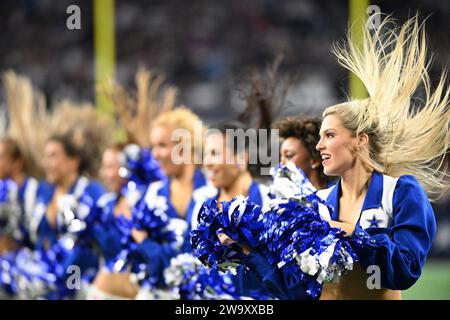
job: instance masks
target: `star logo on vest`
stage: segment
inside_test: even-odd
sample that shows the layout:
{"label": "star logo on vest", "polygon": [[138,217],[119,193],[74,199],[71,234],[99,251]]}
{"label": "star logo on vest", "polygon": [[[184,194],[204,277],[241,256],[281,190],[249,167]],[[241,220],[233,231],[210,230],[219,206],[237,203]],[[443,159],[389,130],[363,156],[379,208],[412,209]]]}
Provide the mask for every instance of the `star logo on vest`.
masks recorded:
{"label": "star logo on vest", "polygon": [[370,224],[369,228],[377,228],[379,227],[379,223],[383,221],[382,219],[377,219],[376,215],[374,213],[372,219],[367,219],[367,220]]}

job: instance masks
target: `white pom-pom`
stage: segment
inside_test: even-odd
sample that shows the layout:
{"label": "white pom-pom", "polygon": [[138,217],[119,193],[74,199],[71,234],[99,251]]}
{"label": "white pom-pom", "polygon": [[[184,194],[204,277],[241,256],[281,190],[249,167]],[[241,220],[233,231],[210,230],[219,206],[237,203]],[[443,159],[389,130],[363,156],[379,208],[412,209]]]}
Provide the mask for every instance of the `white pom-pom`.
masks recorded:
{"label": "white pom-pom", "polygon": [[124,154],[125,152],[128,156],[130,158],[135,161],[139,158],[139,154],[140,150],[139,146],[136,144],[128,144],[124,149]]}
{"label": "white pom-pom", "polygon": [[320,265],[319,264],[317,260],[317,256],[315,255],[311,255],[310,252],[311,248],[296,256],[296,259],[302,271],[303,272],[312,276],[316,275],[319,270]]}

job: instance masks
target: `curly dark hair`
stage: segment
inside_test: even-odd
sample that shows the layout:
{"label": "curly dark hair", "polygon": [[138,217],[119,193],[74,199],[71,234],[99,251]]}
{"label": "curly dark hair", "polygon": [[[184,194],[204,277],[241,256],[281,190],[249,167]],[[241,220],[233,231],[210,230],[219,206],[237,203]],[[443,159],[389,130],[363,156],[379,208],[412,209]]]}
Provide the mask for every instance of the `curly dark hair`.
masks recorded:
{"label": "curly dark hair", "polygon": [[273,128],[279,130],[280,139],[286,139],[292,137],[296,138],[302,141],[303,144],[307,150],[311,158],[315,160],[319,160],[320,164],[317,170],[319,174],[319,179],[327,185],[335,179],[329,176],[326,176],[323,171],[323,167],[321,163],[320,151],[316,150],[316,146],[320,139],[319,134],[322,120],[319,118],[311,118],[304,115],[300,115],[295,117],[287,117],[275,123]]}

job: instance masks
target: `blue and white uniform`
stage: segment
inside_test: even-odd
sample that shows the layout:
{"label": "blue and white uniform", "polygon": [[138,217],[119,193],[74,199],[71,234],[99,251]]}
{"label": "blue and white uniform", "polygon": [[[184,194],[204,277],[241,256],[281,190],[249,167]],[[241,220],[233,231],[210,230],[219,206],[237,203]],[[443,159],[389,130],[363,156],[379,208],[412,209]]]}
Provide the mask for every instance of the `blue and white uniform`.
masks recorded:
{"label": "blue and white uniform", "polygon": [[[46,216],[47,210],[56,189],[56,185],[49,185],[41,189],[37,196],[36,205],[30,222],[30,240],[34,243],[37,250],[46,250],[57,243],[61,235],[58,230],[51,226]],[[79,176],[66,195],[70,196],[78,202],[83,196],[86,199],[90,199],[87,211],[83,213],[82,220],[89,224],[91,219],[93,219],[98,209],[95,204],[100,197],[104,193],[104,189],[102,185],[83,176]],[[84,241],[80,243],[76,243],[72,250],[71,258],[66,261],[62,262],[64,268],[69,265],[76,265],[80,267],[82,273],[85,271],[94,272],[98,267],[98,258],[92,247],[92,243]]]}
{"label": "blue and white uniform", "polygon": [[18,200],[22,210],[23,215],[21,223],[19,228],[22,236],[20,240],[21,243],[26,246],[33,246],[30,240],[29,231],[29,226],[31,222],[31,218],[36,204],[37,196],[42,188],[44,188],[47,184],[43,181],[39,181],[32,177],[26,177],[24,181],[18,190]]}
{"label": "blue and white uniform", "polygon": [[[415,177],[408,175],[395,178],[374,171],[367,192],[354,232],[350,237],[352,246],[357,254],[361,265],[365,269],[371,265],[379,265],[381,272],[381,288],[396,290],[405,290],[412,286],[419,277],[427,255],[430,249],[436,230],[436,224],[433,210],[425,192]],[[265,282],[280,299],[306,299],[301,282],[301,278],[291,274],[286,274],[267,263],[266,259],[260,254],[252,252],[247,258],[249,264],[264,277]],[[318,191],[317,195],[333,208],[332,217],[324,206],[319,208],[321,214],[325,219],[338,221],[339,201],[341,190],[340,178],[335,185],[327,189]]]}
{"label": "blue and white uniform", "polygon": [[[44,248],[44,243],[46,242],[50,245],[55,244],[59,236],[57,230],[50,225],[46,217],[48,206],[53,198],[54,193],[56,189],[56,185],[47,185],[41,189],[37,196],[36,203],[33,213],[30,220],[30,238],[35,243],[37,248],[41,249]],[[105,191],[102,185],[95,181],[90,180],[84,176],[80,176],[70,188],[67,194],[78,200],[84,195],[90,196],[95,203]],[[94,210],[94,207],[90,209]]]}
{"label": "blue and white uniform", "polygon": [[[142,195],[145,190],[143,186],[130,189],[126,183],[119,194],[112,192],[106,193],[101,196],[97,202],[97,207],[99,211],[99,218],[94,225],[92,229],[92,237],[100,248],[101,252],[99,259],[99,270],[102,269],[108,273],[114,272],[114,266],[117,261],[117,257],[123,248],[122,238],[124,234],[119,225],[119,221],[115,213],[116,206],[120,198],[124,197],[129,208],[133,208]],[[87,290],[86,295],[86,300],[121,300],[126,298],[114,295],[104,291],[91,284]],[[123,215],[122,218],[129,219]]]}
{"label": "blue and white uniform", "polygon": [[10,297],[16,297],[28,299],[44,298],[51,299],[60,299],[72,296],[77,292],[67,286],[66,280],[77,267],[83,280],[89,280],[96,273],[98,265],[98,256],[94,251],[89,232],[97,216],[97,209],[95,203],[103,192],[103,186],[84,177],[79,177],[66,195],[60,195],[57,205],[56,227],[52,227],[48,220],[46,214],[56,189],[55,185],[42,184],[42,188],[38,189],[35,207],[30,217],[29,234],[34,247],[33,251],[26,247],[2,257],[0,263],[2,276],[0,280],[0,288]]}
{"label": "blue and white uniform", "polygon": [[[394,178],[374,171],[370,183],[355,230],[352,236],[355,251],[359,257],[359,262],[364,269],[371,265],[380,266],[382,288],[397,290],[404,290],[410,288],[419,278],[428,253],[431,247],[436,230],[436,223],[433,210],[425,192],[415,177],[411,175],[405,175],[398,178]],[[339,202],[341,189],[340,180],[333,187],[320,191],[316,194],[334,208],[331,220],[338,220]]]}
{"label": "blue and white uniform", "polygon": [[[170,200],[170,179],[167,177],[160,181],[154,182],[150,184],[142,200],[145,202],[146,209],[151,210],[160,210],[166,213],[169,218],[169,229],[173,230],[179,236],[183,243],[180,244],[180,249],[174,248],[174,246],[169,244],[161,244],[149,238],[146,239],[139,244],[137,249],[144,259],[152,272],[158,276],[158,284],[164,285],[163,274],[164,269],[170,265],[170,260],[178,254],[184,251],[189,245],[189,239],[190,221],[192,220],[193,212],[200,200],[206,197],[201,195],[208,189],[203,188],[206,184],[206,179],[200,168],[195,170],[193,180],[193,192],[191,200],[186,211],[183,215],[177,212]],[[203,191],[197,192],[201,189]]]}
{"label": "blue and white uniform", "polygon": [[100,263],[100,267],[107,266],[107,270],[112,270],[113,265],[116,261],[117,256],[122,248],[121,240],[123,235],[118,224],[118,221],[114,213],[115,208],[120,197],[124,197],[130,209],[133,208],[140,199],[145,191],[145,187],[137,187],[131,190],[127,187],[127,183],[122,189],[120,195],[113,192],[106,193],[101,196],[97,202],[97,207],[100,212],[98,221],[94,224],[92,234],[94,239],[100,247],[102,252],[102,260]]}
{"label": "blue and white uniform", "polygon": [[[36,202],[36,198],[39,191],[44,185],[45,183],[39,181],[32,177],[25,177],[23,183],[19,186],[11,180],[7,179],[1,180],[1,185],[2,193],[7,193],[2,196],[1,205],[9,206],[9,209],[4,209],[10,212],[7,216],[8,216],[2,231],[9,233],[12,238],[24,246],[31,247],[29,236],[29,226],[33,210]],[[20,209],[16,211],[14,208]]]}

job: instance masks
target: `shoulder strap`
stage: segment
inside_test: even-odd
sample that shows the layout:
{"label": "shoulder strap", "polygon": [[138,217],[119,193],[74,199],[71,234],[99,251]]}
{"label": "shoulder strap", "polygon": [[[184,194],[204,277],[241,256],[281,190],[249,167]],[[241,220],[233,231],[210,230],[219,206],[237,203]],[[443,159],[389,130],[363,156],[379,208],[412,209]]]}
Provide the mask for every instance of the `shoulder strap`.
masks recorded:
{"label": "shoulder strap", "polygon": [[[331,220],[332,219],[331,214],[328,207],[322,203],[319,202],[319,207],[318,205],[319,211],[319,213],[323,219],[327,220]],[[317,196],[324,201],[326,201],[329,195],[335,186],[336,185],[333,186],[326,189],[318,190],[316,193]]]}
{"label": "shoulder strap", "polygon": [[384,175],[383,176],[383,186],[382,207],[391,219],[393,216],[393,197],[396,185],[399,178],[394,178],[390,176]]}

